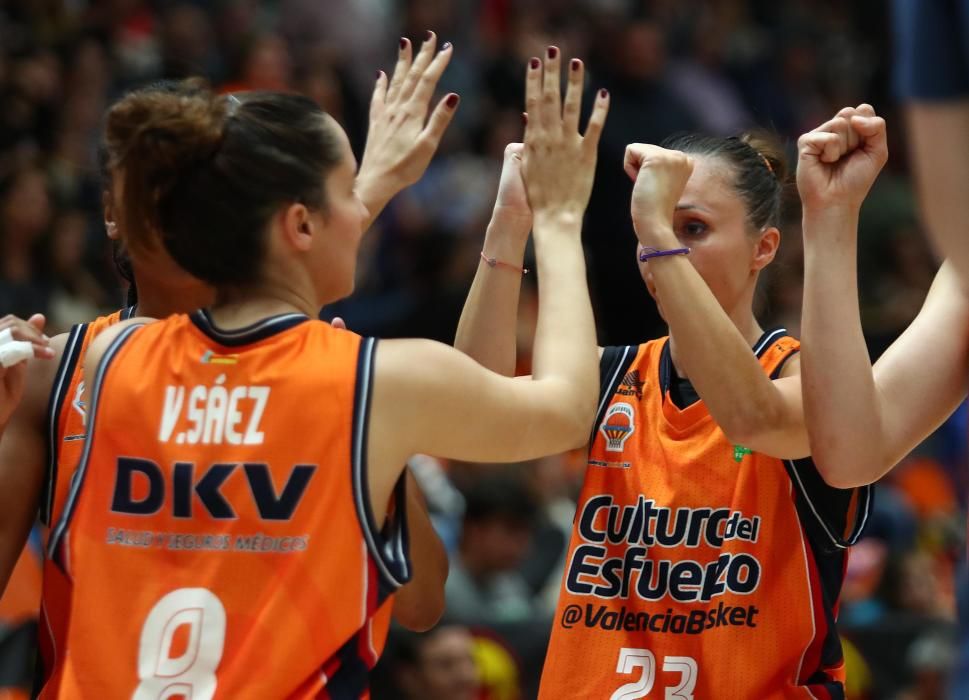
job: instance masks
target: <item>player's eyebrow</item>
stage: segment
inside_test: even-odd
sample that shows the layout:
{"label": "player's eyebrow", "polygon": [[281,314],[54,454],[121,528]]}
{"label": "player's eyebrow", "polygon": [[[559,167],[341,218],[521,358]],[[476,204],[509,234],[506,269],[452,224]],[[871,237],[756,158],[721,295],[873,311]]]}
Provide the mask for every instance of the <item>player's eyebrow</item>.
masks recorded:
{"label": "player's eyebrow", "polygon": [[684,204],[677,204],[675,208],[676,211],[699,211],[708,214],[712,214],[712,212],[707,208],[695,204],[689,203]]}

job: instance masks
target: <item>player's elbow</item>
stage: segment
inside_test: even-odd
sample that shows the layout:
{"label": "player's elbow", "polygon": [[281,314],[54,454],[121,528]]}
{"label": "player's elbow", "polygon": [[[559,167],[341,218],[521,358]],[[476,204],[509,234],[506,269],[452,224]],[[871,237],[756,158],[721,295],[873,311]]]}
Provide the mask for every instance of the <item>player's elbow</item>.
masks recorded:
{"label": "player's elbow", "polygon": [[423,587],[419,595],[407,595],[405,586],[398,595],[394,604],[393,616],[397,623],[409,630],[416,632],[424,632],[433,628],[440,620],[445,610],[445,598],[443,582],[439,587]]}
{"label": "player's elbow", "polygon": [[838,489],[848,489],[855,488],[873,483],[890,468],[877,459],[858,457],[844,456],[840,458],[834,458],[822,452],[812,455],[812,459],[819,474],[828,486]]}
{"label": "player's elbow", "polygon": [[567,401],[560,405],[556,412],[557,435],[561,438],[561,444],[557,446],[557,451],[565,451],[580,448],[587,444],[595,417],[597,398],[596,393],[576,392]]}

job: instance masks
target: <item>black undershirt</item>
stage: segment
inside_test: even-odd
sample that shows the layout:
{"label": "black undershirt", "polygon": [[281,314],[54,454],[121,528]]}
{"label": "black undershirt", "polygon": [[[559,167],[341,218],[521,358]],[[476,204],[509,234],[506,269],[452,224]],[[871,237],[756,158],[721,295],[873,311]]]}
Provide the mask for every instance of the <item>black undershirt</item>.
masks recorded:
{"label": "black undershirt", "polygon": [[674,404],[678,408],[682,410],[699,401],[700,398],[689,379],[679,378],[673,368],[669,391],[670,397]]}

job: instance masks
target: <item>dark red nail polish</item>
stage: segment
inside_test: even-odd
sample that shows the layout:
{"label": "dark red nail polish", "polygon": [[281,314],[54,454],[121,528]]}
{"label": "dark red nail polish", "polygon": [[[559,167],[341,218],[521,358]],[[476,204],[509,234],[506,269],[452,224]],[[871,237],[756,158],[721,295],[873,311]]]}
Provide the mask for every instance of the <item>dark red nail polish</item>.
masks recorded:
{"label": "dark red nail polish", "polygon": [[405,38],[401,38],[399,43],[400,47],[401,51],[402,50],[406,49],[408,44],[408,40]]}
{"label": "dark red nail polish", "polygon": [[376,79],[378,79],[379,80],[383,74],[383,72],[382,70],[378,70],[376,73]]}
{"label": "dark red nail polish", "polygon": [[531,58],[529,64],[532,70],[537,69],[540,67],[540,60],[537,58]]}
{"label": "dark red nail polish", "polygon": [[444,51],[448,49],[452,46],[451,42],[446,42],[441,46],[441,51]]}
{"label": "dark red nail polish", "polygon": [[446,99],[446,103],[448,107],[452,109],[456,107],[459,102],[460,97],[456,94],[452,93]]}
{"label": "dark red nail polish", "polygon": [[553,59],[557,57],[558,53],[558,48],[554,46],[549,46],[547,52],[548,58]]}
{"label": "dark red nail polish", "polygon": [[579,60],[577,59],[572,59],[570,62],[570,69],[573,71],[577,71],[581,65]]}
{"label": "dark red nail polish", "polygon": [[524,126],[527,126],[528,122],[528,114],[524,111],[522,114],[522,121]]}
{"label": "dark red nail polish", "polygon": [[599,94],[600,98],[604,98],[608,97],[608,92],[609,91],[604,88],[599,90]]}
{"label": "dark red nail polish", "polygon": [[434,34],[431,30],[427,30],[425,40],[429,41],[433,39],[434,38]]}

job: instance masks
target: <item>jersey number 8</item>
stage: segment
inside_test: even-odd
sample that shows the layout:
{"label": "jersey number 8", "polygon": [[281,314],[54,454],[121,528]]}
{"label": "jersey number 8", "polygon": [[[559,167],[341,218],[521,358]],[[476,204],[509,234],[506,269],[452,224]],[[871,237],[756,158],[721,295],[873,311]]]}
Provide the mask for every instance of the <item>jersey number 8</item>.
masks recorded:
{"label": "jersey number 8", "polygon": [[[189,697],[193,700],[211,700],[215,693],[217,682],[215,673],[222,657],[226,630],[226,614],[222,601],[206,588],[181,588],[168,593],[157,602],[149,613],[142,629],[139,646],[138,671],[140,682],[131,700],[163,700],[175,696]],[[176,633],[183,627],[181,634],[176,648]]]}

